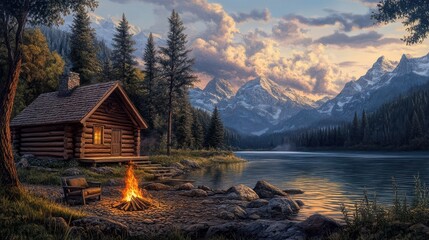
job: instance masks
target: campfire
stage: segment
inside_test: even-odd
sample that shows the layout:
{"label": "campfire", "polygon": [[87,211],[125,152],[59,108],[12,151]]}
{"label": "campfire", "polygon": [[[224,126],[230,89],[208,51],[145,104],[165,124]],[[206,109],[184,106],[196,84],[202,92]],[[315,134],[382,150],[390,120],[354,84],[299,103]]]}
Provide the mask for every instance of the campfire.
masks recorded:
{"label": "campfire", "polygon": [[112,206],[121,210],[128,211],[137,211],[144,210],[154,205],[154,201],[150,197],[148,193],[141,190],[138,185],[138,181],[135,177],[133,167],[134,166],[130,165],[127,170],[125,178],[125,188],[122,192],[122,201]]}

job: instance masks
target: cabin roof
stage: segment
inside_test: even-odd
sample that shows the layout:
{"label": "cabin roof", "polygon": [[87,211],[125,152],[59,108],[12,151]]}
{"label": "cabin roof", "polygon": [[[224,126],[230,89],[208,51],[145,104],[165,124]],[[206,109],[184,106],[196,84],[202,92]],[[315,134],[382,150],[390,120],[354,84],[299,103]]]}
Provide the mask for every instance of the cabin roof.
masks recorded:
{"label": "cabin roof", "polygon": [[11,121],[11,127],[29,126],[55,124],[76,123],[84,123],[89,116],[116,90],[119,94],[121,99],[124,103],[126,109],[130,114],[135,122],[142,128],[147,128],[147,125],[137,110],[128,97],[124,90],[117,81],[101,83],[78,87],[72,91],[68,96],[59,96],[58,91],[42,94]]}

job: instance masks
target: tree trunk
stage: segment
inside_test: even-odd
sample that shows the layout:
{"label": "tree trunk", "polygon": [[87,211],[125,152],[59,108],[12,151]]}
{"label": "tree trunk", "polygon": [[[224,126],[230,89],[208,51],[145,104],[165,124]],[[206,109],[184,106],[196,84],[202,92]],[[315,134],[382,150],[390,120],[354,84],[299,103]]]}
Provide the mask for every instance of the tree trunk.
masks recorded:
{"label": "tree trunk", "polygon": [[171,155],[172,135],[172,98],[172,87],[170,86],[169,98],[168,111],[168,123],[167,142],[167,155],[169,156]]}
{"label": "tree trunk", "polygon": [[12,140],[10,128],[10,120],[12,112],[14,99],[15,97],[21,66],[22,59],[23,58],[19,57],[9,65],[8,74],[7,78],[5,82],[1,87],[0,91],[0,161],[1,181],[1,185],[7,189],[20,189],[20,184],[15,166],[13,153],[11,140]]}

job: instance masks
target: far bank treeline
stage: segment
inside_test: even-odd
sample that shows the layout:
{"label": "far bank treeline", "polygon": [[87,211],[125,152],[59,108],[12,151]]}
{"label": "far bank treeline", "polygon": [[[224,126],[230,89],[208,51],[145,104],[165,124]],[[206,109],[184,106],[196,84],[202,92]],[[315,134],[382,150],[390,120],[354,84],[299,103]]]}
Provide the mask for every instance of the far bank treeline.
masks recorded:
{"label": "far bank treeline", "polygon": [[425,85],[410,91],[409,93],[383,105],[375,111],[369,114],[364,111],[361,113],[355,113],[352,121],[337,125],[304,129],[283,133],[279,133],[265,136],[255,139],[253,143],[247,142],[242,145],[249,148],[260,148],[271,149],[276,148],[280,150],[311,149],[346,149],[369,150],[429,150],[429,85]]}
{"label": "far bank treeline", "polygon": [[[105,43],[96,39],[95,31],[90,26],[91,22],[86,9],[82,7],[75,13],[71,30],[71,34],[57,29],[44,27],[28,29],[25,33],[23,41],[23,67],[19,82],[13,113],[14,117],[42,93],[56,91],[62,74],[69,70],[79,73],[81,78],[81,85],[117,80],[121,82],[142,115],[149,125],[149,129],[144,131],[143,145],[145,151],[168,151],[172,148],[183,149],[201,149],[205,148],[222,149],[227,149],[237,136],[231,131],[224,128],[216,108],[212,114],[193,108],[190,104],[188,97],[188,90],[198,80],[192,72],[193,59],[189,56],[190,51],[187,47],[187,38],[184,25],[178,14],[174,10],[168,20],[170,26],[165,46],[156,46],[153,35],[149,35],[143,55],[144,70],[140,70],[135,58],[135,45],[128,21],[124,14],[117,28],[113,40],[113,49],[108,48]],[[6,59],[5,50],[0,47],[0,63]]]}

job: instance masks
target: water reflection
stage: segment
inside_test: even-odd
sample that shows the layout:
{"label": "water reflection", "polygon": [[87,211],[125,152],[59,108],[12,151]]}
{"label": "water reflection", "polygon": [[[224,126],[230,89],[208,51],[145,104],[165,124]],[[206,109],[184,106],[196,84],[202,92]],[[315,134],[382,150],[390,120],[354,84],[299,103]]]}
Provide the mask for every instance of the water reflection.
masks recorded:
{"label": "water reflection", "polygon": [[191,173],[187,178],[196,180],[196,184],[204,184],[214,188],[226,188],[240,183],[253,187],[258,180],[264,179],[282,188],[299,188],[305,191],[305,194],[297,195],[296,199],[301,199],[306,203],[306,207],[301,211],[299,217],[304,217],[315,212],[325,214],[338,219],[341,215],[339,207],[341,202],[353,207],[354,202],[361,199],[364,188],[371,194],[377,191],[377,200],[383,203],[391,203],[392,193],[392,177],[394,177],[399,185],[399,190],[410,196],[413,190],[414,180],[413,176],[419,173],[424,182],[429,183],[429,161],[427,152],[413,153],[350,153],[334,152],[330,153],[304,152],[240,152],[236,154],[250,161],[244,164],[219,165],[211,168]]}

